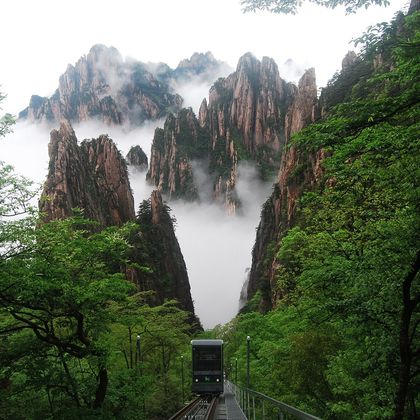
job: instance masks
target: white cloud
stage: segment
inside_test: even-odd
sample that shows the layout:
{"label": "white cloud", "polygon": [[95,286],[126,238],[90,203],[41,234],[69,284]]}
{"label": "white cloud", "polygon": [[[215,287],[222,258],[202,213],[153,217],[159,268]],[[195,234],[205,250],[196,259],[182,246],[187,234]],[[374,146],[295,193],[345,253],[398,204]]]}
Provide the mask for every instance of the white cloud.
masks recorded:
{"label": "white cloud", "polygon": [[[176,232],[187,266],[194,300],[197,313],[206,329],[229,321],[238,313],[240,303],[239,299],[242,286],[247,276],[247,271],[251,265],[251,253],[259,220],[261,207],[271,191],[271,183],[263,183],[257,179],[257,170],[252,164],[240,163],[238,173],[237,191],[242,203],[242,210],[238,216],[229,216],[223,208],[214,204],[210,204],[203,201],[199,204],[187,204],[180,201],[169,203],[178,222]],[[202,174],[200,185],[204,185]]]}
{"label": "white cloud", "polygon": [[30,179],[34,182],[40,184],[44,182],[48,169],[48,157],[49,127],[43,124],[34,125],[24,122],[15,124],[13,133],[8,134],[5,138],[0,139],[0,160],[14,167],[15,172]]}

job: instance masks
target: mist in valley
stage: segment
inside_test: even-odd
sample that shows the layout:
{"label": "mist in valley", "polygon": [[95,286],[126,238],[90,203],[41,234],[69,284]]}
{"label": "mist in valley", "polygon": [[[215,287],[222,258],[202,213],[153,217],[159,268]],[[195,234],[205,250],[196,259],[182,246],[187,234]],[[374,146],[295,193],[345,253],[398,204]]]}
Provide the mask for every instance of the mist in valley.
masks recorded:
{"label": "mist in valley", "polygon": [[[177,221],[176,234],[187,266],[196,312],[205,328],[226,323],[238,313],[240,292],[251,263],[251,253],[255,237],[255,230],[259,221],[260,209],[271,190],[271,183],[263,184],[257,180],[257,171],[252,165],[240,164],[237,188],[242,204],[240,214],[236,216],[229,216],[223,208],[211,202],[211,182],[198,164],[194,162],[194,172],[200,191],[200,203],[188,203],[177,201],[168,203]],[[48,170],[48,149],[51,127],[44,124],[32,124],[25,122],[18,122],[14,127],[14,132],[0,140],[0,160],[13,166],[16,172],[34,181],[38,186],[45,181]],[[124,158],[131,146],[140,145],[149,158],[155,127],[163,127],[164,120],[147,123],[138,128],[132,129],[125,127],[107,126],[99,122],[90,122],[73,125],[79,143],[85,139],[96,138],[101,134],[107,134],[113,139]],[[142,200],[149,198],[153,188],[145,181],[146,172],[140,172],[129,165],[130,181],[137,209]]]}

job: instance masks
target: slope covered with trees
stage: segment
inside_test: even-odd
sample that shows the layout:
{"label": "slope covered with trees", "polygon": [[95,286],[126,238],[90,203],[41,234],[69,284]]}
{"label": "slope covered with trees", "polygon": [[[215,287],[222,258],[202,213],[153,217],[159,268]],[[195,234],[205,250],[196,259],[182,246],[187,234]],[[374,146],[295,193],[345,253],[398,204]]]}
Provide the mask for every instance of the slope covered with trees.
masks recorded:
{"label": "slope covered with trees", "polygon": [[[245,313],[217,332],[227,340],[226,354],[229,366],[239,357],[240,377],[244,382],[245,362],[245,336],[251,335],[251,387],[326,418],[417,418],[419,405],[418,338],[420,288],[419,277],[420,259],[419,214],[420,156],[420,79],[420,13],[413,12],[405,16],[399,14],[391,24],[380,24],[361,37],[363,51],[350,68],[337,75],[323,93],[323,119],[297,134],[289,147],[300,156],[301,182],[305,181],[311,157],[323,150],[322,175],[318,182],[305,184],[290,222],[281,224],[274,218],[260,227],[271,232],[260,256],[263,267]],[[271,197],[262,214],[272,218],[276,210]],[[272,306],[259,304],[267,292]],[[264,314],[255,310],[262,307],[270,310]],[[284,198],[275,191],[282,207]]]}
{"label": "slope covered with trees", "polygon": [[[151,308],[147,303],[154,300],[151,292],[138,292],[133,282],[127,280],[120,267],[131,267],[150,276],[155,276],[152,245],[141,241],[141,229],[150,230],[144,219],[144,212],[139,212],[139,220],[116,226],[99,229],[100,222],[87,221],[77,209],[68,218],[43,223],[37,210],[31,206],[31,200],[37,193],[30,181],[16,175],[11,167],[0,162],[0,417],[9,419],[46,418],[127,418],[160,419],[177,410],[182,403],[180,366],[182,354],[188,347],[192,315],[180,309],[176,301],[163,301]],[[0,137],[12,129],[13,119],[8,115],[1,120]],[[133,246],[129,244],[134,234],[137,238],[136,247],[144,252],[132,263]],[[159,216],[170,218],[165,207]]]}

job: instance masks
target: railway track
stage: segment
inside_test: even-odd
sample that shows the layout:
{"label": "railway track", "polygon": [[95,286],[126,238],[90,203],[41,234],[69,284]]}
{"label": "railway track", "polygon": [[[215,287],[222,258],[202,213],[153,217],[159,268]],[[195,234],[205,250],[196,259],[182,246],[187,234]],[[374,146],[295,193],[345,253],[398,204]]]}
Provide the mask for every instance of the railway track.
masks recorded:
{"label": "railway track", "polygon": [[173,415],[169,420],[212,420],[217,404],[217,397],[198,397]]}

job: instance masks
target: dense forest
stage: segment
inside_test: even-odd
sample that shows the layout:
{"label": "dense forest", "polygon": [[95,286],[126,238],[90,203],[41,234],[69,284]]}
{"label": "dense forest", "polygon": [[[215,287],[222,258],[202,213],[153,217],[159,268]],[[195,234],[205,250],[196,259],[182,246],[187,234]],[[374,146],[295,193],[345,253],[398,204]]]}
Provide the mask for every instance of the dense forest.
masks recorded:
{"label": "dense forest", "polygon": [[321,182],[308,187],[300,199],[294,226],[269,245],[265,262],[274,273],[277,301],[274,309],[266,313],[258,311],[264,290],[257,292],[248,304],[246,310],[229,324],[215,329],[212,334],[225,340],[228,373],[234,378],[237,363],[239,380],[245,383],[246,336],[251,335],[251,388],[325,418],[350,419],[417,418],[419,402],[419,339],[418,335],[420,288],[419,280],[420,256],[419,248],[420,122],[420,16],[419,12],[404,16],[400,13],[392,23],[377,25],[357,40],[364,48],[353,65],[335,76],[320,96],[324,104],[323,118],[295,136],[291,145],[305,158],[323,149],[325,158],[322,163],[323,175]]}
{"label": "dense forest", "polygon": [[[392,23],[375,26],[356,41],[363,48],[352,66],[335,75],[321,95],[322,110],[320,119],[293,137],[292,145],[304,159],[323,150],[322,180],[307,187],[300,199],[294,225],[270,244],[267,264],[273,262],[277,303],[268,311],[261,311],[262,290],[255,294],[240,314],[228,324],[200,334],[225,340],[226,376],[245,384],[246,336],[251,336],[251,388],[326,419],[417,418],[419,407],[419,276],[420,260],[419,213],[420,143],[420,12],[398,15]],[[0,419],[138,418],[151,420],[168,418],[190,396],[190,339],[199,335],[189,322],[191,315],[181,310],[173,300],[151,308],[149,292],[137,292],[119,267],[129,265],[133,249],[130,239],[139,225],[150,235],[148,202],[141,204],[136,222],[101,230],[79,212],[67,219],[41,223],[42,217],[31,204],[38,193],[30,181],[16,175],[11,167],[1,161],[0,172]],[[158,258],[159,249],[144,249],[138,244],[137,254],[144,253],[144,266],[136,267],[148,273],[150,260]],[[0,138],[13,128],[13,119],[7,115],[0,122]],[[303,162],[294,176],[299,177],[306,170]]]}

